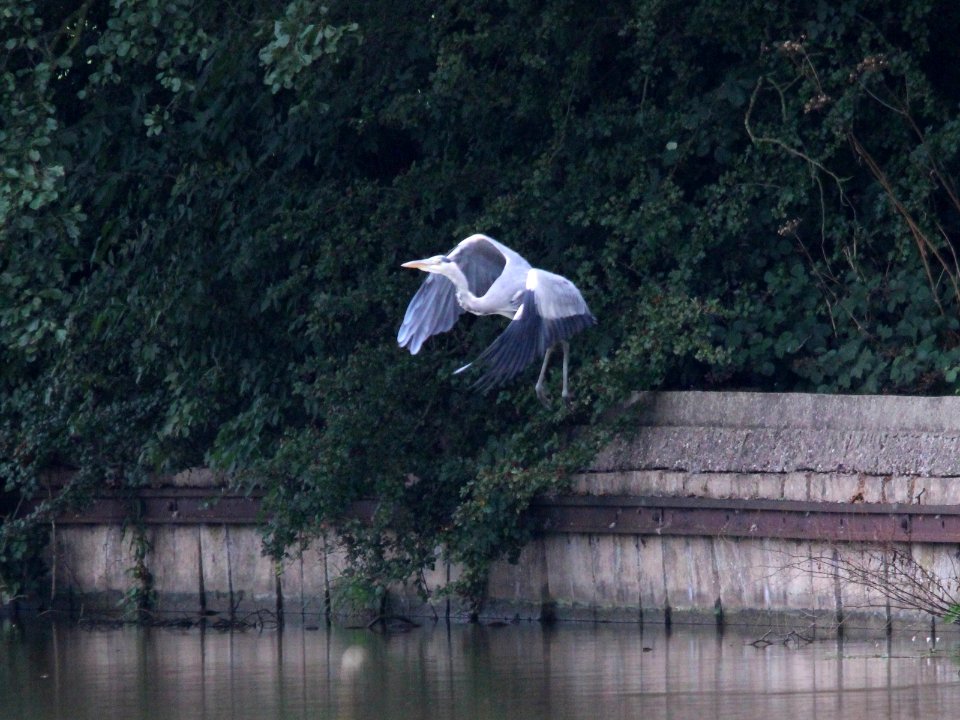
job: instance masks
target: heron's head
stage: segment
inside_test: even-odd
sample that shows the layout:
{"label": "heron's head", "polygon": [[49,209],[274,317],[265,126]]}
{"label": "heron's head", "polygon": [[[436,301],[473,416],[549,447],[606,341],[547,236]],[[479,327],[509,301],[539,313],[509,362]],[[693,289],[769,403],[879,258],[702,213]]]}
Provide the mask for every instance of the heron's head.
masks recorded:
{"label": "heron's head", "polygon": [[428,258],[406,262],[401,265],[401,267],[421,270],[425,272],[430,272],[442,274],[447,274],[449,271],[449,266],[454,263],[450,258],[444,255],[438,255]]}

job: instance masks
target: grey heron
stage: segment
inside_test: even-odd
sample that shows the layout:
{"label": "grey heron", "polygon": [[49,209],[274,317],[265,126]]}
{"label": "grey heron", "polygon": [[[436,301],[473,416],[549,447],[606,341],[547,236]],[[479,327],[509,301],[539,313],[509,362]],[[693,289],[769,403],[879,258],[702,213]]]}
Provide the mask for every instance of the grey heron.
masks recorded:
{"label": "grey heron", "polygon": [[520,255],[505,245],[483,234],[474,234],[463,240],[449,253],[403,263],[402,267],[422,270],[429,274],[408,305],[397,339],[399,345],[416,355],[429,337],[450,330],[464,311],[479,315],[501,315],[511,319],[503,333],[472,362],[456,370],[455,375],[475,365],[486,370],[474,385],[485,391],[509,381],[540,355],[543,361],[535,388],[537,396],[545,406],[548,400],[544,382],[551,355],[558,344],[563,350],[562,399],[569,400],[568,367],[569,339],[596,322],[578,288],[565,277],[533,267]]}

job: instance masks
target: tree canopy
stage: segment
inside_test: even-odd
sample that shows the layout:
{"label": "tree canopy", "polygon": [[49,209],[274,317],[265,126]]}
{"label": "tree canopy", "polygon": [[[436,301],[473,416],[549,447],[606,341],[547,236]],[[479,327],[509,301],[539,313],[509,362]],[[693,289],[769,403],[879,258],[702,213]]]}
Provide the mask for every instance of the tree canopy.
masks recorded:
{"label": "tree canopy", "polygon": [[[441,550],[468,568],[461,589],[476,596],[489,560],[518,550],[527,535],[522,512],[533,495],[561,487],[568,471],[582,465],[609,428],[607,411],[635,389],[679,388],[891,393],[951,393],[957,388],[960,198],[954,179],[960,162],[960,59],[952,36],[960,11],[947,0],[854,0],[802,2],[699,0],[391,2],[220,0],[20,0],[0,4],[0,470],[8,505],[0,539],[0,572],[10,587],[25,582],[46,508],[28,516],[16,510],[17,498],[38,494],[45,469],[68,466],[76,471],[60,502],[75,501],[104,484],[135,488],[155,474],[208,464],[267,490],[267,548],[280,556],[334,524],[345,535],[358,575],[377,583],[413,576]],[[574,343],[574,405],[543,411],[526,376],[495,394],[479,395],[451,371],[474,357],[501,328],[468,316],[413,358],[395,346],[396,329],[420,278],[398,267],[402,261],[443,252],[474,231],[487,233],[578,284],[600,323]],[[341,516],[350,501],[365,496],[380,500],[373,524],[350,523]]]}

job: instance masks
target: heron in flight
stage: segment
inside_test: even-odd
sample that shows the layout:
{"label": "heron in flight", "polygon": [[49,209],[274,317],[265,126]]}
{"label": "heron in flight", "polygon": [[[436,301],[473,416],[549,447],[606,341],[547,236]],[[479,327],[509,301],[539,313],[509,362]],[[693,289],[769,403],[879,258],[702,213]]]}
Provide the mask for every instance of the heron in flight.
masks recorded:
{"label": "heron in flight", "polygon": [[569,338],[597,322],[577,287],[565,277],[532,267],[521,255],[486,235],[475,234],[463,240],[447,254],[403,263],[402,267],[422,270],[429,274],[408,305],[397,339],[400,345],[416,355],[429,337],[450,330],[464,311],[479,315],[502,315],[512,320],[502,334],[472,362],[456,370],[455,375],[477,364],[486,370],[474,385],[485,391],[509,381],[538,357],[544,357],[535,389],[537,396],[544,405],[549,404],[544,382],[551,355],[558,344],[563,350],[562,399],[569,400],[568,372]]}

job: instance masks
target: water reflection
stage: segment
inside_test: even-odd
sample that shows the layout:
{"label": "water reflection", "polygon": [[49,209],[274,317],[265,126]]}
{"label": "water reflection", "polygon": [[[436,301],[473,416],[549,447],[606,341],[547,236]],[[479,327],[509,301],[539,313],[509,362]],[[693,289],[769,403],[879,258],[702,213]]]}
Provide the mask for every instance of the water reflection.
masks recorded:
{"label": "water reflection", "polygon": [[726,719],[840,717],[850,720],[917,717],[960,717],[960,678],[952,638],[935,654],[928,653],[923,639],[822,641],[804,645],[776,643],[760,649],[748,643],[762,632],[731,629],[722,636],[710,629],[687,627],[666,635],[663,629],[628,625],[561,625],[552,629],[530,624],[494,628],[438,624],[395,636],[348,630],[310,631],[288,626],[283,632],[220,633],[210,631],[130,628],[94,631],[70,626],[32,628],[17,637],[9,633],[0,642],[0,719],[109,718],[396,718],[425,719],[562,718]]}

